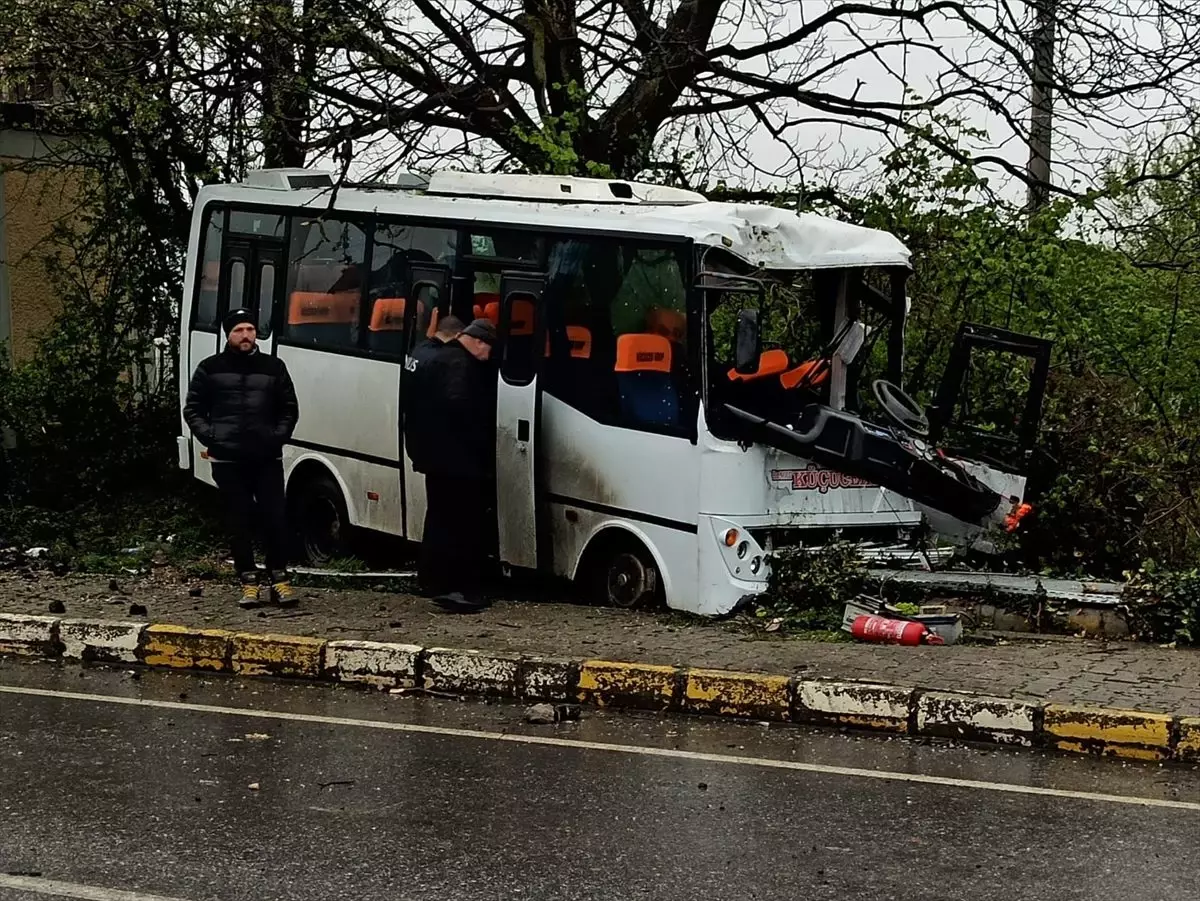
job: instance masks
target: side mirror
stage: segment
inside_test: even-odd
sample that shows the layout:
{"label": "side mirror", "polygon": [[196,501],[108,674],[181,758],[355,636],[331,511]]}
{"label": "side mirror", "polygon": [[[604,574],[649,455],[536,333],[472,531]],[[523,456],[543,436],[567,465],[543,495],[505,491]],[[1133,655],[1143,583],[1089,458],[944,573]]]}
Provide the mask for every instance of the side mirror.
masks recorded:
{"label": "side mirror", "polygon": [[738,314],[735,336],[735,354],[734,369],[739,374],[749,374],[757,371],[761,355],[761,336],[759,322],[759,311],[754,309],[742,309]]}

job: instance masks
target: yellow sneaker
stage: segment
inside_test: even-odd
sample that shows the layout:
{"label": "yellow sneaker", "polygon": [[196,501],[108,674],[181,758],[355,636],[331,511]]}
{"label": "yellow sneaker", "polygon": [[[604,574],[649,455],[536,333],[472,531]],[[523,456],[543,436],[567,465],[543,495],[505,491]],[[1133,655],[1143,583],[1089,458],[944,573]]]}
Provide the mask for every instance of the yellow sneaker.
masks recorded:
{"label": "yellow sneaker", "polygon": [[282,607],[287,607],[296,605],[299,599],[288,579],[284,578],[273,582],[270,589],[272,601]]}
{"label": "yellow sneaker", "polygon": [[241,596],[238,603],[240,608],[247,609],[257,608],[261,604],[260,588],[257,582],[243,581]]}

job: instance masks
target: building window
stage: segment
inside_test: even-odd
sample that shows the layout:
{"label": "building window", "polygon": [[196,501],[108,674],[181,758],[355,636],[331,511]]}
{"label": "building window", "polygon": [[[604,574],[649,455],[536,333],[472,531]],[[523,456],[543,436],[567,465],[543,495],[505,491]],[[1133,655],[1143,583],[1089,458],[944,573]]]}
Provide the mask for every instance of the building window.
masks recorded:
{"label": "building window", "polygon": [[662,247],[613,239],[583,238],[558,242],[550,248],[546,289],[547,331],[546,391],[597,420],[610,425],[689,435],[693,426],[696,393],[690,379],[684,253],[682,247]]}
{"label": "building window", "polygon": [[292,223],[287,305],[283,319],[282,336],[291,342],[335,349],[357,348],[359,342],[360,305],[366,240],[364,231],[356,224],[340,220],[294,217]]}

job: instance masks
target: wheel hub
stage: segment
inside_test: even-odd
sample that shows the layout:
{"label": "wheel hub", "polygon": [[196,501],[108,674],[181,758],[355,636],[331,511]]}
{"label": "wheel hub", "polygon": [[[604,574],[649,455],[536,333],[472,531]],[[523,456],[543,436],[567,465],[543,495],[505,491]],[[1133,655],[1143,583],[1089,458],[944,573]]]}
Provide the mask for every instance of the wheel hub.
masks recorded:
{"label": "wheel hub", "polygon": [[622,553],[613,558],[610,564],[608,576],[608,600],[614,605],[620,607],[634,607],[654,590],[653,575],[636,555],[629,553]]}

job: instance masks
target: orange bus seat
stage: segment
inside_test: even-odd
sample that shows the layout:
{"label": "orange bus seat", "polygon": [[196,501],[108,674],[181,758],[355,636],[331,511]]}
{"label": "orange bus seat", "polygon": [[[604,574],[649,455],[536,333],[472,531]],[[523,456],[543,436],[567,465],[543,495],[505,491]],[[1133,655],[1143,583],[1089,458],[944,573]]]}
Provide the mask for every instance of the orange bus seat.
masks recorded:
{"label": "orange bus seat", "polygon": [[348,291],[335,293],[321,292],[294,291],[290,294],[288,313],[288,324],[292,326],[352,324],[357,321],[360,295],[358,291]]}
{"label": "orange bus seat", "polygon": [[[569,349],[570,357],[580,359],[591,359],[592,335],[590,329],[584,326],[570,325],[565,328]],[[551,352],[550,337],[547,333],[545,347],[545,356],[549,357]]]}
{"label": "orange bus seat", "polygon": [[533,336],[536,312],[533,302],[522,300],[515,300],[512,304],[510,313],[509,336],[514,337]]}
{"label": "orange bus seat", "polygon": [[618,337],[615,370],[622,419],[632,424],[672,428],[678,427],[682,418],[680,398],[671,375],[671,343],[667,337],[655,334],[629,334]]}
{"label": "orange bus seat", "polygon": [[[476,292],[474,297],[473,313],[475,318],[490,318],[497,327],[499,323],[499,310],[500,298],[499,294],[492,292]],[[494,306],[494,311],[490,309]]]}
{"label": "orange bus seat", "polygon": [[789,362],[787,353],[781,349],[771,349],[761,353],[757,369],[753,372],[745,374],[739,373],[732,367],[728,372],[728,376],[731,381],[750,381],[774,375],[780,375],[787,370]]}
{"label": "orange bus seat", "polygon": [[813,359],[805,362],[792,369],[780,374],[780,380],[784,389],[791,390],[803,383],[809,387],[813,387],[823,384],[828,380],[830,372],[829,362],[824,359]]}
{"label": "orange bus seat", "polygon": [[670,341],[664,336],[653,334],[626,334],[620,336],[617,341],[615,372],[655,372],[670,373],[672,352]]}
{"label": "orange bus seat", "polygon": [[647,330],[651,333],[665,337],[674,343],[681,344],[685,343],[687,331],[687,322],[685,314],[666,308],[652,308],[646,315]]}
{"label": "orange bus seat", "polygon": [[[403,331],[406,306],[406,299],[401,297],[380,297],[374,301],[369,329],[373,332],[394,331]],[[418,317],[423,313],[424,305],[418,301]]]}

